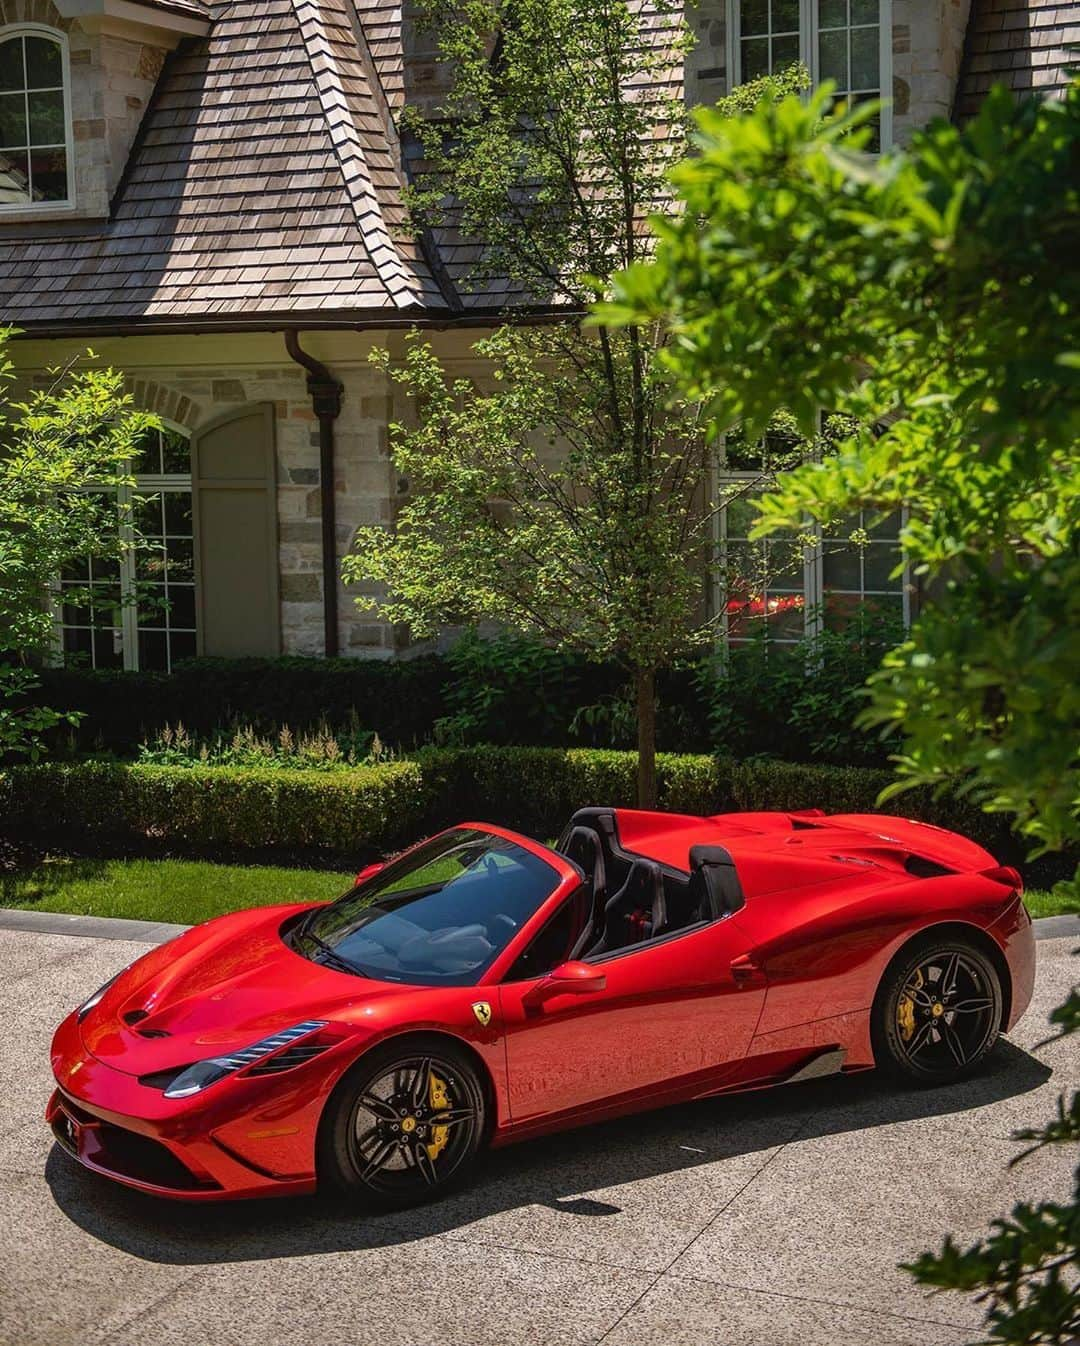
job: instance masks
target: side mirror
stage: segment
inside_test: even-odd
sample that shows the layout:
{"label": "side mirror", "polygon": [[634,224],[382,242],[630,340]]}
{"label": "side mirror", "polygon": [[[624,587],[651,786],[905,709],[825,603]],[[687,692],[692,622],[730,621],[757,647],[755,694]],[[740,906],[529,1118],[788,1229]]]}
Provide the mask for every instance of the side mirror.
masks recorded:
{"label": "side mirror", "polygon": [[366,866],[356,875],[355,882],[355,886],[360,885],[381,871],[386,866],[384,861],[374,862]]}
{"label": "side mirror", "polygon": [[536,1013],[546,1001],[561,995],[579,995],[602,991],[606,985],[606,975],[591,964],[579,961],[568,961],[558,966],[545,977],[530,988],[523,998],[523,1004],[527,1012]]}
{"label": "side mirror", "polygon": [[581,961],[567,961],[553,969],[547,979],[552,986],[554,993],[584,994],[601,991],[606,987],[606,974],[594,965]]}

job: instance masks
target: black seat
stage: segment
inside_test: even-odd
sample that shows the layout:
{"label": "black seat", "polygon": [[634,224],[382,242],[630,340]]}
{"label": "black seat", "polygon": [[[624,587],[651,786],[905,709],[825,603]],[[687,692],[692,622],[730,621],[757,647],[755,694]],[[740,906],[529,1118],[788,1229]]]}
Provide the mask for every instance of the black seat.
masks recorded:
{"label": "black seat", "polygon": [[662,932],[666,925],[666,908],[663,880],[660,868],[655,862],[638,858],[633,863],[626,880],[620,889],[607,901],[604,912],[604,926],[602,936],[589,950],[590,955],[614,951],[651,938]]}
{"label": "black seat", "polygon": [[600,838],[593,829],[583,826],[571,828],[559,850],[580,869],[590,893],[588,908],[588,918],[571,952],[571,957],[578,957],[582,949],[589,945],[602,927],[603,915],[607,901],[607,872],[603,846]]}
{"label": "black seat", "polygon": [[689,884],[689,902],[700,906],[699,919],[717,918],[737,912],[745,903],[745,898],[733,859],[730,853],[722,846],[699,845],[691,848],[689,854],[691,870]]}

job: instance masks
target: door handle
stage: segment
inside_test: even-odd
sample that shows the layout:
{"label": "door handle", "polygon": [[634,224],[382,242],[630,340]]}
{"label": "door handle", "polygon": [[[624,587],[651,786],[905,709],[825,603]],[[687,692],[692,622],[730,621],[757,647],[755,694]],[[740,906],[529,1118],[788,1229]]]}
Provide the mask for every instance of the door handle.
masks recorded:
{"label": "door handle", "polygon": [[745,954],[732,959],[730,965],[731,974],[737,986],[744,988],[754,986],[764,985],[767,979],[764,972],[750,955]]}

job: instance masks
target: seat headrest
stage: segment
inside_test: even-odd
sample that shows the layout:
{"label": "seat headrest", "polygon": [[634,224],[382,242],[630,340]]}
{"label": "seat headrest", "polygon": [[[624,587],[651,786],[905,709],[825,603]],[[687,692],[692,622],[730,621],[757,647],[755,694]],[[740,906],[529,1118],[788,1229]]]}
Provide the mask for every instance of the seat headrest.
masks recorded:
{"label": "seat headrest", "polygon": [[706,887],[713,913],[717,917],[737,911],[745,904],[745,898],[732,856],[722,845],[696,845],[690,849],[689,856],[692,878],[699,874]]}

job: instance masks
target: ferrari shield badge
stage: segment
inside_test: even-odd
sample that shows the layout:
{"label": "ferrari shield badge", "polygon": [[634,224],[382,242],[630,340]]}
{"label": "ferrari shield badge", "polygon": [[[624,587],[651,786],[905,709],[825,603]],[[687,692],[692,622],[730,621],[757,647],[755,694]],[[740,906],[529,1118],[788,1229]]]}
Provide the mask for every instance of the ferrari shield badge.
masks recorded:
{"label": "ferrari shield badge", "polygon": [[492,1014],[490,1003],[483,1001],[472,1003],[472,1010],[480,1025],[485,1027],[491,1022]]}

